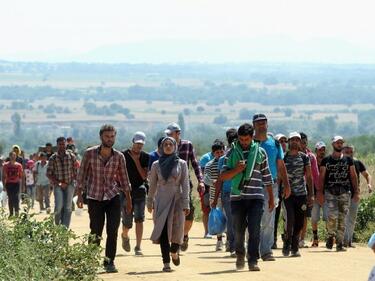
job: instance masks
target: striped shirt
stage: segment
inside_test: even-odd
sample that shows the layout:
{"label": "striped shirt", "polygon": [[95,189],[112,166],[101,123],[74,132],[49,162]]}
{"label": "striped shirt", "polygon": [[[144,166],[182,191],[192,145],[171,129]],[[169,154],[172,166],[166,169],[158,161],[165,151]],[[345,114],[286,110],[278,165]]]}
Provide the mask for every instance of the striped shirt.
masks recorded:
{"label": "striped shirt", "polygon": [[57,152],[53,154],[50,158],[48,162],[47,172],[47,176],[51,181],[52,184],[56,184],[58,182],[62,182],[67,184],[71,184],[76,178],[77,172],[77,168],[76,164],[77,160],[75,155],[69,151],[65,151],[64,154],[60,154]]}
{"label": "striped shirt", "polygon": [[[243,183],[243,188],[240,194],[236,195],[231,193],[231,201],[246,200],[250,200],[259,199],[264,200],[264,187],[267,186],[272,185],[273,183],[272,175],[269,168],[267,154],[263,148],[259,148],[263,156],[263,159],[261,163],[255,163],[253,171],[249,179]],[[226,158],[231,157],[232,151],[231,149],[227,154]],[[223,169],[228,170],[228,166],[224,166]]]}
{"label": "striped shirt", "polygon": [[86,150],[82,160],[77,179],[77,188],[82,192],[84,188],[87,188],[87,197],[98,201],[109,200],[119,194],[120,189],[123,191],[130,191],[131,187],[129,182],[125,159],[124,155],[119,151],[112,149],[112,154],[108,160],[104,159],[100,154],[101,145],[97,145]]}
{"label": "striped shirt", "polygon": [[189,169],[189,165],[190,161],[193,168],[198,181],[199,182],[203,182],[203,178],[201,170],[195,154],[195,151],[191,142],[187,140],[181,140],[178,146],[178,154],[179,158],[186,161]]}
{"label": "striped shirt", "polygon": [[210,201],[213,200],[214,200],[216,191],[214,185],[214,181],[216,181],[218,179],[219,175],[219,170],[218,165],[219,159],[214,158],[206,164],[204,172],[204,184],[210,187],[209,192]]}

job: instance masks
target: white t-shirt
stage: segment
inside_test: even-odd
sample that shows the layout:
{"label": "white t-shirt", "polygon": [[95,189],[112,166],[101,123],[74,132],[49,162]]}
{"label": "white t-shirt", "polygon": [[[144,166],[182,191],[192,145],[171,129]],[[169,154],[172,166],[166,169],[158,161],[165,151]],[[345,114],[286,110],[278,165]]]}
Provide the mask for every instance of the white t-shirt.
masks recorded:
{"label": "white t-shirt", "polygon": [[26,185],[33,185],[34,183],[33,171],[29,169],[25,169]]}

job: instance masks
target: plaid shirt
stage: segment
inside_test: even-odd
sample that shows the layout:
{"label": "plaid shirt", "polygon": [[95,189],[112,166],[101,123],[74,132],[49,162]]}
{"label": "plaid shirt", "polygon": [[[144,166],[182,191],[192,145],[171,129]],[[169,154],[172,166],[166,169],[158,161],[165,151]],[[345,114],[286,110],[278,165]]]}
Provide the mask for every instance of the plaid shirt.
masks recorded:
{"label": "plaid shirt", "polygon": [[47,176],[51,181],[52,184],[56,184],[56,182],[62,182],[67,184],[71,184],[76,178],[77,174],[76,164],[77,160],[75,155],[69,151],[65,151],[65,152],[62,156],[57,152],[53,154],[48,162],[47,172]]}
{"label": "plaid shirt", "polygon": [[203,178],[201,170],[198,162],[196,158],[195,152],[193,146],[191,142],[187,140],[181,140],[178,146],[178,154],[179,158],[186,161],[189,169],[189,159],[191,163],[195,172],[197,179],[200,183],[203,182]]}
{"label": "plaid shirt", "polygon": [[87,189],[87,197],[98,201],[109,200],[119,194],[120,188],[123,192],[132,190],[128,177],[124,155],[119,151],[112,149],[112,156],[106,161],[100,154],[101,145],[97,145],[86,150],[82,160],[77,179],[77,188],[82,192],[83,189]]}

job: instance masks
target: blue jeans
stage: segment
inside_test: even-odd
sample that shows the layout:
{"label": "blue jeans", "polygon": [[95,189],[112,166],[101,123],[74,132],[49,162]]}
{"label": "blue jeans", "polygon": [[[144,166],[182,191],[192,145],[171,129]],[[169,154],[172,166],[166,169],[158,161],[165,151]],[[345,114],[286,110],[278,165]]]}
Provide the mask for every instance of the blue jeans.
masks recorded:
{"label": "blue jeans", "polygon": [[358,211],[359,203],[360,202],[354,202],[352,198],[350,198],[349,209],[345,219],[345,226],[344,239],[344,243],[348,244],[353,242],[352,241],[353,236],[356,220]]}
{"label": "blue jeans", "polygon": [[31,200],[31,207],[34,208],[34,204],[35,200],[36,190],[35,185],[27,185],[26,188],[27,194],[28,196]]}
{"label": "blue jeans", "polygon": [[233,226],[231,209],[230,192],[225,192],[227,193],[222,192],[221,195],[222,207],[223,205],[224,212],[227,219],[227,232],[226,230],[227,236],[227,243],[229,243],[229,247],[231,253],[235,250],[235,244],[234,231]]}
{"label": "blue jeans", "polygon": [[55,218],[55,222],[57,225],[62,224],[68,228],[69,228],[70,223],[71,219],[72,207],[72,199],[74,194],[75,188],[73,184],[69,184],[65,189],[60,188],[62,187],[56,186],[54,187],[55,207],[54,212]]}
{"label": "blue jeans", "polygon": [[245,234],[246,226],[249,233],[249,237],[247,245],[248,259],[248,264],[256,264],[259,257],[260,229],[261,220],[263,212],[263,200],[257,199],[255,200],[247,200],[231,201],[231,210],[232,216],[235,235],[235,246],[236,254],[241,256],[245,256],[245,250],[244,246]]}
{"label": "blue jeans", "polygon": [[265,197],[264,202],[264,210],[261,223],[261,227],[260,248],[260,253],[261,257],[266,256],[264,255],[272,254],[272,247],[274,243],[274,235],[275,213],[275,209],[278,204],[278,185],[276,182],[273,186],[273,194],[275,203],[275,207],[270,213],[268,206],[268,201],[269,197],[265,188],[264,193]]}

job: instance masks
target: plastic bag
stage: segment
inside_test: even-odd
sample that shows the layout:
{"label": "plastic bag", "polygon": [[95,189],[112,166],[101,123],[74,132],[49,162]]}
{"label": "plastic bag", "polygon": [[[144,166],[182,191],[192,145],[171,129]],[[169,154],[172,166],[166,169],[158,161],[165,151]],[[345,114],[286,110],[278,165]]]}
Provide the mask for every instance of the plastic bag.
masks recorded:
{"label": "plastic bag", "polygon": [[208,220],[208,230],[209,234],[214,235],[220,234],[224,232],[226,227],[226,218],[223,213],[221,209],[216,207],[216,208],[211,209]]}

